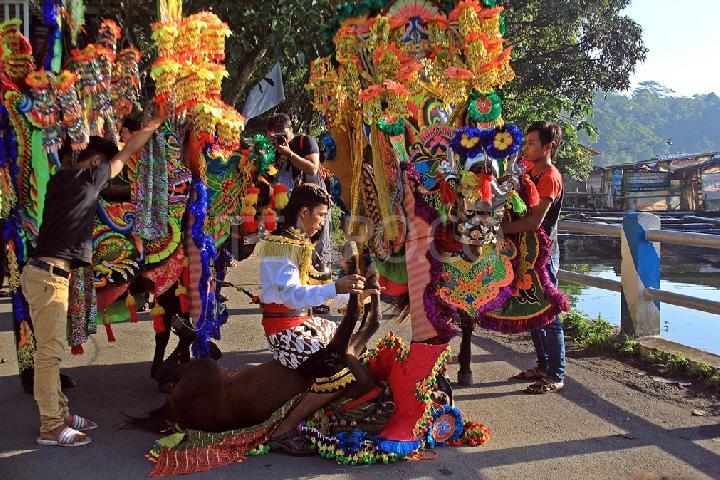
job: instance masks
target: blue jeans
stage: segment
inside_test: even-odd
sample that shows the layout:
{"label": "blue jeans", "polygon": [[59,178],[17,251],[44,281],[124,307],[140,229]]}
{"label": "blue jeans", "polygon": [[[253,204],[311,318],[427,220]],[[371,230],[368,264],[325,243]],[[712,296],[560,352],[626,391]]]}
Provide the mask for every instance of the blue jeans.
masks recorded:
{"label": "blue jeans", "polygon": [[[564,334],[560,318],[556,317],[554,321],[542,328],[531,330],[531,335],[538,359],[537,364],[538,369],[547,373],[550,380],[560,381],[564,380],[566,363],[565,354]],[[547,264],[548,272],[553,283],[557,286],[557,279],[556,274],[559,267],[559,257],[551,257]]]}

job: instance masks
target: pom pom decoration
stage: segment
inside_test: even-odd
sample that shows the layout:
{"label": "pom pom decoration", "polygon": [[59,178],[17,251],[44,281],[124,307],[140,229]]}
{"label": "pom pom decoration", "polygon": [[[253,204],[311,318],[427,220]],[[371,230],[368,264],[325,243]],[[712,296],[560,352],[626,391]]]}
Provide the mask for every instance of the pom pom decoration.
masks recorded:
{"label": "pom pom decoration", "polygon": [[267,231],[271,232],[277,229],[277,217],[275,212],[271,207],[266,207],[263,211],[262,215],[264,228]]}
{"label": "pom pom decoration", "polygon": [[243,230],[247,233],[251,234],[257,232],[259,226],[256,217],[256,211],[255,207],[257,204],[260,191],[258,187],[250,187],[242,200],[242,208],[241,213]]}
{"label": "pom pom decoration", "polygon": [[281,183],[277,183],[273,188],[274,207],[279,211],[285,208],[289,202],[288,191],[287,187]]}
{"label": "pom pom decoration", "polygon": [[520,196],[517,191],[513,190],[509,197],[513,212],[519,215],[523,215],[527,210],[527,206]]}
{"label": "pom pom decoration", "polygon": [[261,175],[267,172],[275,159],[275,149],[273,143],[268,138],[260,134],[258,134],[252,137],[253,149],[250,158],[254,163],[257,174]]}
{"label": "pom pom decoration", "polygon": [[491,184],[493,177],[492,175],[484,173],[477,173],[476,176],[478,183],[478,189],[481,199],[486,202],[490,203],[492,200],[492,191]]}
{"label": "pom pom decoration", "polygon": [[507,124],[503,126],[495,129],[490,133],[486,151],[492,158],[499,159],[513,155],[518,152],[522,144],[523,139],[521,130],[515,124]]}

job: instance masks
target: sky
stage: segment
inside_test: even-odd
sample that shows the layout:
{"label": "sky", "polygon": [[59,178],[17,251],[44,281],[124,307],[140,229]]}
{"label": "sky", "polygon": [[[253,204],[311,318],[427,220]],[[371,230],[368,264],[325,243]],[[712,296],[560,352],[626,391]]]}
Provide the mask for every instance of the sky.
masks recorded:
{"label": "sky", "polygon": [[643,30],[643,40],[648,50],[645,62],[637,66],[635,73],[631,78],[633,87],[642,81],[654,80],[674,90],[677,95],[688,96],[713,92],[720,95],[720,0],[632,0],[630,6],[624,11],[628,16],[640,24]]}

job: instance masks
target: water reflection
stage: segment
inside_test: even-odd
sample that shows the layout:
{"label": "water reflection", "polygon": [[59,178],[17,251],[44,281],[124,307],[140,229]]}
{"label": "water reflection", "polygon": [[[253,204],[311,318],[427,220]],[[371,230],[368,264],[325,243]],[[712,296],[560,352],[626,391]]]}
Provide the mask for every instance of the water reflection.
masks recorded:
{"label": "water reflection", "polygon": [[[720,250],[667,245],[661,249],[661,289],[707,299],[717,300],[720,296]],[[561,236],[561,265],[563,269],[610,279],[620,280],[620,240],[607,238],[576,235]],[[661,304],[661,335],[670,340],[720,355],[720,316],[666,304]],[[587,287],[561,282],[561,287],[570,298],[574,306],[595,319],[598,315],[616,325],[620,324],[620,294],[592,287]]]}

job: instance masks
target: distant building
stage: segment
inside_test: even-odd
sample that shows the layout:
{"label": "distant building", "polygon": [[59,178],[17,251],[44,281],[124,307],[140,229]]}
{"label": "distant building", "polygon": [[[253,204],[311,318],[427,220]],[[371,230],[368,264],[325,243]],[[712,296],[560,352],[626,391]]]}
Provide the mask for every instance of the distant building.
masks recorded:
{"label": "distant building", "polygon": [[[685,211],[694,210],[720,211],[720,153],[716,152],[691,154],[670,155],[634,163],[622,164],[605,167],[596,167],[592,170],[586,183],[583,204],[578,206],[588,208],[636,211],[679,210]],[[580,191],[580,187],[572,187]]]}

